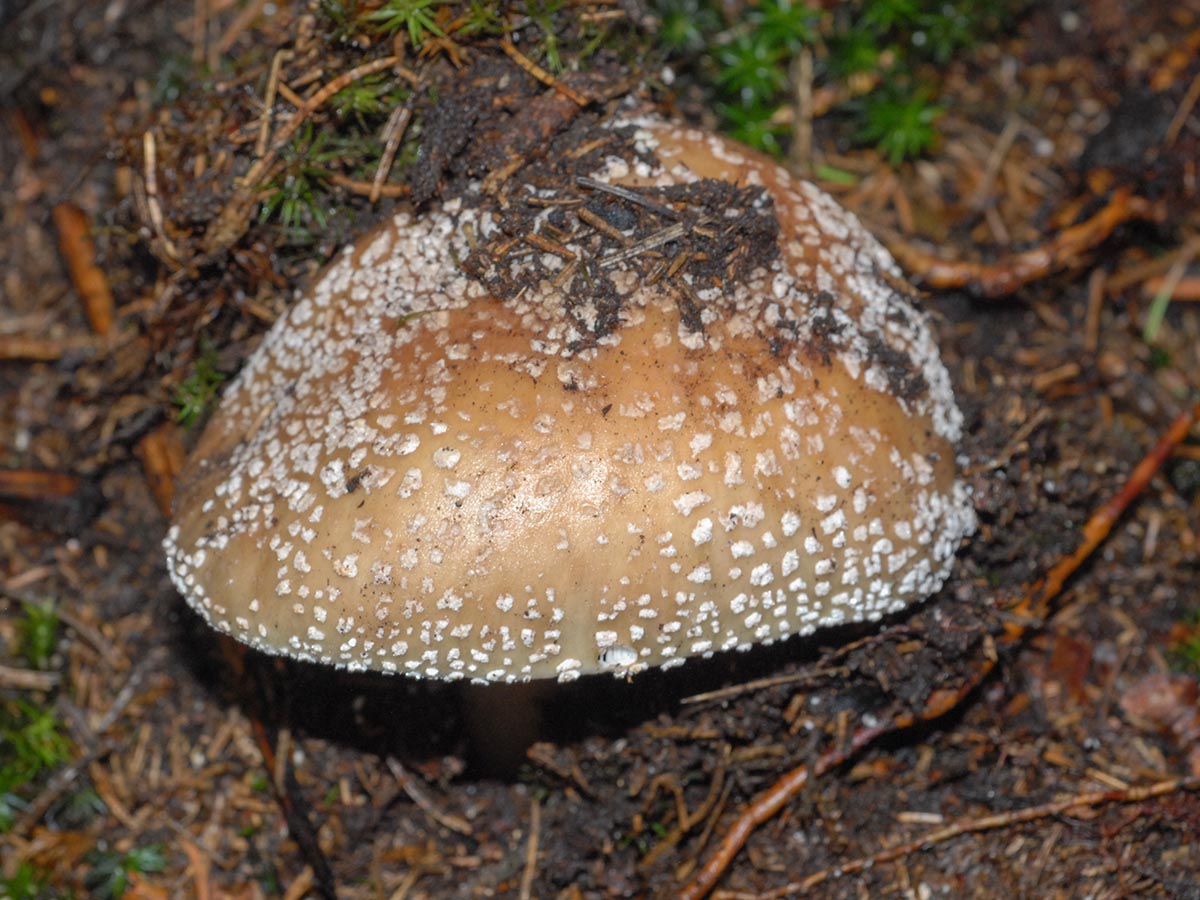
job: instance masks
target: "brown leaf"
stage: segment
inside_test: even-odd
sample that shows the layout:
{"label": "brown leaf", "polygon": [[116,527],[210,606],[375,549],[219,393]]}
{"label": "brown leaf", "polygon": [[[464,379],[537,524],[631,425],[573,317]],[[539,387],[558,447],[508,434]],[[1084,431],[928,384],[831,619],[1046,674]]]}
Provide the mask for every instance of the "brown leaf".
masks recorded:
{"label": "brown leaf", "polygon": [[1125,691],[1119,702],[1122,711],[1132,724],[1145,731],[1159,732],[1171,738],[1177,746],[1183,746],[1200,738],[1200,682],[1193,676],[1181,674],[1156,673],[1143,678]]}

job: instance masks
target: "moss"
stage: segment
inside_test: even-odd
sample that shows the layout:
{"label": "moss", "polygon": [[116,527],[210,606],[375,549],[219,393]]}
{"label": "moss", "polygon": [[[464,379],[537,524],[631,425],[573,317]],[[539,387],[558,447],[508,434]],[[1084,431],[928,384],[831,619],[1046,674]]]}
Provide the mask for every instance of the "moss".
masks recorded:
{"label": "moss", "polygon": [[33,786],[54,770],[68,762],[72,754],[72,744],[66,736],[62,723],[52,709],[23,699],[0,702],[0,831],[11,828]]}
{"label": "moss", "polygon": [[843,98],[836,108],[848,121],[848,135],[858,143],[875,144],[893,165],[923,154],[938,138],[940,71],[957,55],[1000,33],[1012,22],[1020,4],[1003,0],[960,0],[939,4],[923,4],[905,0],[862,0],[828,9],[789,0],[763,0],[750,4],[737,22],[726,20],[718,0],[659,0],[660,34],[673,62],[701,81],[713,95],[725,130],[757,148],[779,155],[786,150],[792,87],[789,75],[801,50],[811,51],[817,82],[840,87]]}

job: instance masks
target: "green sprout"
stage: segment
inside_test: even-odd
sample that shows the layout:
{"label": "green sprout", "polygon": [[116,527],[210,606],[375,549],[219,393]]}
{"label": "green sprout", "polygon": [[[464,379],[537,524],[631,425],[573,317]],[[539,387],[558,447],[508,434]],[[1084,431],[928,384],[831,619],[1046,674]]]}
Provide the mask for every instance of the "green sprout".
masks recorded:
{"label": "green sprout", "polygon": [[658,4],[660,19],[659,38],[671,51],[700,52],[708,41],[708,35],[714,34],[720,29],[720,19],[712,5],[702,0],[666,0]]}
{"label": "green sprout", "polygon": [[760,31],[742,32],[729,44],[718,50],[717,57],[722,67],[716,83],[728,93],[734,95],[744,107],[758,106],[764,109],[787,85],[786,64],[787,48],[767,39]]}
{"label": "green sprout", "polygon": [[505,20],[499,11],[496,4],[490,0],[471,0],[461,25],[455,32],[456,36],[497,35],[501,34],[505,27]]}
{"label": "green sprout", "polygon": [[186,427],[191,427],[204,415],[217,399],[218,390],[225,377],[217,368],[217,359],[216,350],[210,339],[202,335],[199,342],[199,350],[192,375],[176,386],[172,396],[172,401],[177,409],[176,417],[178,422]]}
{"label": "green sprout", "polygon": [[1173,670],[1186,674],[1200,676],[1200,610],[1196,610],[1184,616],[1180,623],[1183,633],[1181,639],[1174,641],[1168,649],[1168,657]]}
{"label": "green sprout", "polygon": [[426,35],[444,36],[444,32],[435,20],[436,10],[443,4],[438,0],[388,0],[381,8],[366,15],[365,19],[375,24],[379,31],[389,33],[405,30],[408,34],[411,46],[415,49],[420,47],[424,42]]}
{"label": "green sprout", "polygon": [[921,6],[913,0],[874,0],[874,2],[864,4],[860,20],[862,26],[877,33],[883,33],[916,23],[920,17]]}
{"label": "green sprout", "polygon": [[71,759],[72,744],[63,731],[61,722],[52,709],[20,699],[0,703],[0,831],[8,831],[25,804],[20,791],[49,772],[60,767]]}
{"label": "green sprout", "polygon": [[[378,138],[365,128],[364,118],[389,111],[402,95],[402,91],[383,82],[371,82],[364,91],[358,92],[351,87],[344,90],[339,112],[352,117],[347,127],[335,131],[327,128],[319,130],[310,122],[303,127],[284,152],[284,163],[278,174],[266,185],[261,199],[258,218],[260,222],[277,221],[283,230],[286,242],[297,247],[313,243],[317,236],[314,229],[326,229],[330,215],[340,208],[329,189],[329,180],[335,169],[353,165],[355,175],[373,172],[381,151]],[[414,128],[409,131],[414,138],[420,131]]]}
{"label": "green sprout", "polygon": [[813,44],[815,37],[813,26],[817,19],[817,12],[805,3],[798,3],[791,0],[766,0],[756,7],[754,16],[755,30],[766,42],[784,47],[793,54],[799,51],[803,46]]}
{"label": "green sprout", "polygon": [[318,197],[314,175],[323,178],[325,173],[306,168],[300,171],[288,171],[268,186],[268,192],[262,202],[260,218],[263,222],[276,217],[284,229],[298,238],[304,236],[300,233],[310,221],[322,228],[327,224],[326,214]]}
{"label": "green sprout", "polygon": [[50,887],[46,875],[30,863],[22,862],[12,874],[6,877],[0,877],[0,900],[57,900],[67,896]]}
{"label": "green sprout", "polygon": [[23,615],[18,625],[19,631],[19,652],[31,668],[42,670],[47,668],[56,645],[60,621],[53,602],[39,603],[30,602],[23,604]]}
{"label": "green sprout", "polygon": [[154,844],[141,848],[136,848],[124,853],[102,850],[95,850],[88,853],[84,858],[92,867],[85,877],[85,884],[100,900],[115,900],[123,895],[129,887],[132,875],[160,872],[167,866],[163,844]]}
{"label": "green sprout", "polygon": [[62,724],[52,709],[21,699],[7,701],[0,708],[0,767],[0,789],[10,789],[31,782],[48,770],[55,769],[69,760],[71,755],[71,743],[62,731]]}
{"label": "green sprout", "polygon": [[[28,804],[15,792],[0,790],[0,834],[10,831],[14,826],[18,817]],[[4,779],[4,773],[0,771],[0,780]]]}
{"label": "green sprout", "polygon": [[735,104],[718,104],[717,108],[726,123],[725,130],[732,136],[746,144],[779,156],[783,153],[782,139],[789,129],[786,125],[773,120],[762,103],[746,106]]}
{"label": "green sprout", "polygon": [[934,144],[938,136],[935,124],[944,111],[941,107],[931,104],[928,90],[921,89],[911,94],[886,89],[872,93],[865,101],[864,123],[858,133],[859,139],[875,143],[893,167],[906,159],[918,156]]}
{"label": "green sprout", "polygon": [[562,5],[561,0],[544,0],[530,4],[529,17],[540,29],[543,33],[543,62],[550,71],[557,74],[562,72],[564,67],[559,50],[557,36],[553,22],[554,15],[558,12]]}
{"label": "green sprout", "polygon": [[360,125],[364,125],[366,119],[383,116],[387,114],[405,99],[405,92],[397,88],[393,78],[386,73],[377,73],[356,81],[333,96],[330,101],[331,107],[343,118],[353,117]]}
{"label": "green sprout", "polygon": [[52,806],[46,818],[53,818],[56,826],[74,829],[80,829],[100,816],[107,813],[107,806],[95,788],[87,787],[70,793]]}

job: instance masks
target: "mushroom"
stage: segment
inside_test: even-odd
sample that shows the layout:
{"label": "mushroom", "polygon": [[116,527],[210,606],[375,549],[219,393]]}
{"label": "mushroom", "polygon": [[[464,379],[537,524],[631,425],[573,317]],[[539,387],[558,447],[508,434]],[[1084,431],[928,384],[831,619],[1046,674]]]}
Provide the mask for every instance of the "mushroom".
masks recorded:
{"label": "mushroom", "polygon": [[352,669],[401,673],[421,678],[511,683],[606,672],[621,676],[895,612],[937,591],[976,519],[954,459],[962,421],[930,328],[886,250],[828,196],[773,162],[723,137],[631,110],[600,123],[580,152],[551,151],[497,197],[476,186],[422,214],[402,212],[343,252],[272,328],[223,398],[182,475],[165,549],[171,577],[186,599],[212,626],[262,651]]}

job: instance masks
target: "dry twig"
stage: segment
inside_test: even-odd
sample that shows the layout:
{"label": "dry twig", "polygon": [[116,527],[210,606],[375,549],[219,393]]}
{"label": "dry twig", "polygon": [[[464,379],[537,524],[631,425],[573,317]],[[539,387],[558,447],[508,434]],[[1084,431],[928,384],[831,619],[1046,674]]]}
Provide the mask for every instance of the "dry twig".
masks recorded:
{"label": "dry twig", "polygon": [[376,203],[383,194],[386,180],[390,172],[397,151],[411,121],[417,95],[415,89],[404,105],[397,107],[392,113],[383,131],[384,145],[368,197],[372,204]]}
{"label": "dry twig", "polygon": [[945,261],[913,246],[894,234],[885,236],[888,247],[899,262],[922,286],[938,289],[966,289],[986,297],[1007,296],[1029,283],[1074,263],[1079,256],[1106,240],[1116,227],[1129,220],[1153,218],[1155,208],[1147,201],[1134,195],[1128,187],[1116,190],[1103,208],[1085,221],[1065,229],[1039,247],[1011,255],[995,263]]}
{"label": "dry twig", "polygon": [[518,50],[506,34],[501,40],[501,48],[522,70],[540,82],[546,85],[581,107],[586,107],[591,101],[586,97],[566,84],[538,65]]}
{"label": "dry twig", "polygon": [[[271,782],[280,808],[283,813],[290,835],[300,848],[303,857],[308,864],[305,870],[308,874],[307,882],[295,897],[301,897],[315,882],[316,890],[324,900],[337,900],[336,880],[310,820],[304,808],[303,797],[285,754],[276,755],[276,749],[264,723],[256,716],[251,716],[251,722],[256,743],[262,755],[265,769],[274,775],[279,772],[280,778],[272,777]],[[297,887],[295,882],[286,896],[290,896]]]}
{"label": "dry twig", "polygon": [[49,690],[58,684],[61,680],[61,673],[53,671],[44,671],[25,669],[20,669],[0,664],[0,688],[10,688],[22,690]]}
{"label": "dry twig", "polygon": [[168,236],[165,229],[165,219],[159,194],[157,172],[157,143],[153,130],[147,130],[143,135],[143,172],[144,194],[145,215],[149,220],[167,261],[174,263],[179,259],[178,249]]}
{"label": "dry twig", "polygon": [[434,803],[398,759],[388,756],[386,763],[388,768],[405,794],[437,824],[461,835],[470,835],[473,831],[469,822],[460,817],[442,810]]}
{"label": "dry twig", "polygon": [[533,880],[536,874],[537,868],[536,864],[539,846],[541,825],[540,803],[535,796],[531,801],[529,832],[529,838],[526,851],[525,867],[522,874],[518,896],[520,900],[531,900]]}
{"label": "dry twig", "polygon": [[0,361],[18,360],[52,362],[72,353],[92,352],[98,348],[98,339],[93,337],[75,336],[63,338],[41,338],[22,335],[0,335]]}

